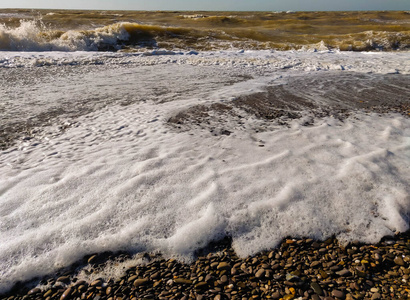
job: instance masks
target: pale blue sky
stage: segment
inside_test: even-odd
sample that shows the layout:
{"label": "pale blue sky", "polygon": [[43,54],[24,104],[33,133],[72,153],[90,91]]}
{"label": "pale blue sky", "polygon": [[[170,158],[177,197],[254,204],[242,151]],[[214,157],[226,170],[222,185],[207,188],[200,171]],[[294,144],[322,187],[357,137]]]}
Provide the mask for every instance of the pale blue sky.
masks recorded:
{"label": "pale blue sky", "polygon": [[302,11],[345,10],[410,10],[410,0],[0,0],[0,8],[50,8],[73,9],[92,9],[115,10],[217,10],[228,10],[232,11],[239,10],[255,11],[259,10],[266,11],[285,11],[289,10]]}

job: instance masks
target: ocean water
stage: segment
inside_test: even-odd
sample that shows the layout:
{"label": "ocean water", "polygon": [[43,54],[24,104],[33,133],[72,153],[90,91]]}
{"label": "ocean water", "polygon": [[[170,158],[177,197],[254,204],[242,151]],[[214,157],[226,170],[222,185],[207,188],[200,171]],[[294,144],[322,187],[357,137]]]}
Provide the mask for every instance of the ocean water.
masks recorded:
{"label": "ocean water", "polygon": [[[315,48],[286,51],[231,49],[204,50],[180,47],[151,49],[144,46],[132,51],[94,51],[76,48],[46,49],[43,45],[57,45],[62,35],[54,40],[20,39],[10,51],[0,51],[0,143],[0,292],[5,292],[16,283],[52,273],[75,262],[86,255],[106,251],[159,251],[166,256],[188,261],[195,257],[195,251],[226,236],[232,237],[233,247],[241,257],[274,247],[286,236],[323,239],[335,234],[343,244],[353,240],[376,242],[384,236],[408,230],[410,218],[410,125],[408,100],[410,93],[410,53],[406,50],[358,52]],[[271,97],[285,95],[278,118],[263,117],[243,104],[273,89]],[[10,22],[1,28],[0,40],[37,26],[27,20],[13,27],[14,18],[32,18],[32,11],[6,11],[0,15]],[[72,26],[82,27],[88,35],[90,23],[109,26],[101,20],[103,12],[76,12],[79,16],[73,25],[67,20],[65,33],[74,34]],[[105,12],[107,20],[130,21],[126,12]],[[204,22],[207,17],[190,15],[177,20]],[[361,109],[357,103],[374,103],[375,109]],[[58,12],[43,12],[43,22],[55,16]],[[272,13],[272,17],[298,16],[302,14]],[[342,114],[330,104],[343,108],[353,106]],[[385,107],[394,107],[397,102],[398,110],[383,113]],[[299,106],[302,98],[312,105]],[[155,18],[166,18],[160,12]],[[174,21],[171,13],[163,13]],[[397,22],[406,23],[397,16]]]}
{"label": "ocean water", "polygon": [[201,50],[236,49],[261,50],[266,49],[287,50],[310,49],[338,49],[343,51],[400,50],[410,49],[410,16],[408,11],[358,12],[180,12],[91,11],[23,10],[0,10],[0,50],[18,51],[140,51],[144,49],[161,48],[169,50]]}

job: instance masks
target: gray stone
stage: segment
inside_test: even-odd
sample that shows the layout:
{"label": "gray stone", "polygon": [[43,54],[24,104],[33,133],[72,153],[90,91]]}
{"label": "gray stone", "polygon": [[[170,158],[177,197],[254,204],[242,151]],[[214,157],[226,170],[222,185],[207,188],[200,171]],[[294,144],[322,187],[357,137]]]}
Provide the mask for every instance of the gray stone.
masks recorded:
{"label": "gray stone", "polygon": [[346,269],[343,269],[335,273],[338,275],[343,277],[346,276],[350,276],[351,274],[351,272],[350,271]]}

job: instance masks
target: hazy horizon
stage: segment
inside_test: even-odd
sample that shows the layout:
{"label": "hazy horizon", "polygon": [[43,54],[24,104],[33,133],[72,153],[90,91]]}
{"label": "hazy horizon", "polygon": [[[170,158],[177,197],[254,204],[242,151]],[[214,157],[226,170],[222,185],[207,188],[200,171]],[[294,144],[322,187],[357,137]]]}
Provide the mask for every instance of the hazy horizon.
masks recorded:
{"label": "hazy horizon", "polygon": [[381,0],[348,0],[338,3],[332,3],[326,0],[307,0],[303,1],[297,0],[256,0],[252,2],[241,0],[210,0],[205,3],[201,1],[195,0],[188,1],[182,0],[156,0],[148,3],[144,1],[140,0],[133,1],[129,0],[119,0],[115,1],[107,0],[73,0],[69,2],[57,0],[50,4],[49,0],[1,0],[0,9],[48,9],[93,10],[127,10],[136,11],[140,10],[145,11],[204,11],[382,11],[386,10],[393,11],[401,11],[410,10],[410,1],[404,0],[392,0],[388,2]]}

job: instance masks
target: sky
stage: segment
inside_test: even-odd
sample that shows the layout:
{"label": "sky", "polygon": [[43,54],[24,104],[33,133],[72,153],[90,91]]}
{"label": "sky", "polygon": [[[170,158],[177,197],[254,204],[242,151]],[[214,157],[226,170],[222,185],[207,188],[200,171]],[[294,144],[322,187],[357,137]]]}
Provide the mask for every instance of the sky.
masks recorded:
{"label": "sky", "polygon": [[410,10],[410,0],[251,0],[151,0],[53,0],[0,0],[0,8],[41,8],[64,9],[91,9],[114,10],[188,10],[239,11],[243,10],[248,11],[313,11],[346,10]]}

